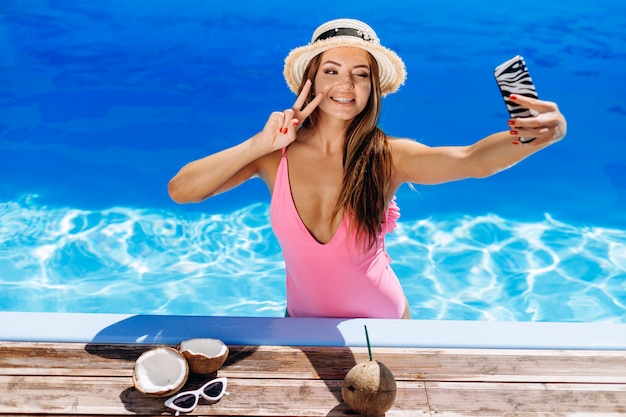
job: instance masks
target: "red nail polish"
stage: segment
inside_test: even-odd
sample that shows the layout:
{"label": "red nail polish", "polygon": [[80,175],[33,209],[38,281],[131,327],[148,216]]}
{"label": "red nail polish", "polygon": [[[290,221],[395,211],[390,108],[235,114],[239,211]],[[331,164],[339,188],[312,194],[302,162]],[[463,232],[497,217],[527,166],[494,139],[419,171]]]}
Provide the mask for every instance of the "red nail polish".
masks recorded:
{"label": "red nail polish", "polygon": [[516,130],[510,130],[510,134],[513,135],[517,135],[518,133],[518,131]]}
{"label": "red nail polish", "polygon": [[514,145],[518,145],[521,143],[519,141],[515,141],[511,143]]}
{"label": "red nail polish", "polygon": [[510,120],[509,119],[508,124],[512,126],[515,125],[515,120]]}
{"label": "red nail polish", "polygon": [[517,95],[512,94],[508,97],[512,100],[517,100]]}

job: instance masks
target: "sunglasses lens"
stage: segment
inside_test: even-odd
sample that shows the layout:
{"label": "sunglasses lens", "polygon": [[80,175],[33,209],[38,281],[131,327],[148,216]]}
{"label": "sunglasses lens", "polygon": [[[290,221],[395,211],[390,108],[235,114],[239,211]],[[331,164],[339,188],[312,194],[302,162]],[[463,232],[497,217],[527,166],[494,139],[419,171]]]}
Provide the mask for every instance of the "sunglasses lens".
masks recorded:
{"label": "sunglasses lens", "polygon": [[193,409],[196,404],[197,397],[193,394],[186,394],[179,397],[178,397],[173,400],[172,403],[176,406],[183,409]]}
{"label": "sunglasses lens", "polygon": [[206,396],[208,397],[215,398],[219,396],[222,392],[223,388],[223,384],[221,381],[217,381],[206,386],[203,391]]}

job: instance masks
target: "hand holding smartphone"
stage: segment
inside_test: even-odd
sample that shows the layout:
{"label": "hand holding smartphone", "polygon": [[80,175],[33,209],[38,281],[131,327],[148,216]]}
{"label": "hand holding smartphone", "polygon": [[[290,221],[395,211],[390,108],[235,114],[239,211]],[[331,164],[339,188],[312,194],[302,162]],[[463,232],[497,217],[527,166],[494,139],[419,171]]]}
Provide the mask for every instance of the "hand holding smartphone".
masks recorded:
{"label": "hand holding smartphone", "polygon": [[[537,99],[538,97],[536,90],[529,73],[523,57],[518,55],[505,62],[495,68],[494,75],[498,85],[508,111],[511,118],[519,118],[536,116],[537,112],[531,109],[523,108],[508,97],[512,94],[521,95]],[[519,142],[526,143],[532,142],[535,138],[529,138],[521,137]]]}

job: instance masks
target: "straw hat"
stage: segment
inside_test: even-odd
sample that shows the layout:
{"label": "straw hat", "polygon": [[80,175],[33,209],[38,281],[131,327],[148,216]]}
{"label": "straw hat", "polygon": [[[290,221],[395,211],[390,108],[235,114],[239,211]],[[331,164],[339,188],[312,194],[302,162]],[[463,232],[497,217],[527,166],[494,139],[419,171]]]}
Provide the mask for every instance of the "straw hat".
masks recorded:
{"label": "straw hat", "polygon": [[310,43],[292,50],[285,59],[284,76],[290,89],[296,94],[302,82],[302,78],[306,67],[313,58],[324,51],[337,47],[346,46],[359,47],[369,52],[376,60],[379,66],[380,74],[381,91],[383,96],[395,92],[404,83],[406,76],[406,70],[403,61],[394,51],[382,46],[374,30],[363,22],[353,19],[336,19],[320,25],[314,32]]}

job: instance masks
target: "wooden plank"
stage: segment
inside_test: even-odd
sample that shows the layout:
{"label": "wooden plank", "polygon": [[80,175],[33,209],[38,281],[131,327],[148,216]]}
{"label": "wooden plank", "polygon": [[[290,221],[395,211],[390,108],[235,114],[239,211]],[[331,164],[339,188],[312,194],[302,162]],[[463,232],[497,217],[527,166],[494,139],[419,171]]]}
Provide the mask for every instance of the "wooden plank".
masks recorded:
{"label": "wooden plank", "polygon": [[540,415],[569,416],[573,415],[588,416],[626,416],[626,384],[554,384],[520,383],[426,382],[426,390],[431,411],[438,416],[506,416]]}
{"label": "wooden plank", "polygon": [[[374,348],[373,357],[388,366],[398,380],[525,382],[553,382],[626,383],[626,351],[547,351],[448,349],[444,350],[424,349]],[[286,357],[281,354],[280,358],[286,362],[273,363],[271,369],[262,369],[263,372],[271,373],[281,369],[285,363],[289,363],[290,372],[303,371],[303,375],[311,371],[308,365],[312,365],[314,370],[324,369],[324,364],[332,363],[331,373],[319,376],[323,378],[338,378],[345,374],[354,364],[368,359],[367,348],[320,348],[302,347],[292,351],[292,361],[286,361]],[[250,369],[246,366],[270,363],[263,358],[266,353],[274,351],[275,347],[264,347],[250,354],[249,361],[241,361],[236,365],[228,367],[228,372],[235,373],[238,369],[243,375]]]}
{"label": "wooden plank", "polygon": [[[373,348],[374,358],[386,364],[396,376],[399,388],[397,402],[387,416],[471,416],[557,416],[590,415],[607,417],[626,415],[626,351],[557,351]],[[159,414],[167,412],[161,399],[145,397],[133,388],[131,375],[135,360],[150,345],[91,345],[67,343],[23,343],[3,342],[0,346],[0,415],[98,415]],[[342,379],[353,365],[368,359],[366,348],[322,347],[231,346],[231,355],[217,374],[229,377],[230,395],[215,405],[201,404],[197,411],[206,415],[305,416],[354,416],[341,401],[340,390]],[[198,388],[208,377],[192,376],[185,389]]]}
{"label": "wooden plank", "polygon": [[135,360],[145,351],[153,346],[141,345],[87,345],[80,343],[46,343],[0,342],[0,375],[31,375],[35,374],[48,375],[75,375],[96,376],[131,375]]}
{"label": "wooden plank", "polygon": [[[98,415],[159,414],[168,411],[162,398],[151,398],[143,395],[134,389],[131,378],[109,377],[85,377],[0,376],[0,392],[4,393],[0,398],[0,414],[12,413],[57,415],[61,414]],[[272,416],[354,416],[341,401],[341,381],[262,379],[228,379],[228,395],[212,406],[201,402],[195,413],[209,415]],[[397,399],[392,410],[387,413],[387,417],[402,416],[429,416],[424,384],[420,382],[399,382]],[[205,381],[193,377],[184,389],[195,389]]]}
{"label": "wooden plank", "polygon": [[[446,350],[373,348],[374,358],[382,362],[390,368],[397,380],[453,381],[626,383],[626,351],[556,351],[476,350],[450,349]],[[95,345],[52,343],[1,343],[0,348],[0,375],[45,375],[126,376],[131,375],[135,360],[142,352],[153,346],[139,345]],[[228,360],[222,369],[226,376],[244,378],[254,373],[269,378],[283,378],[340,379],[357,363],[369,359],[366,348],[322,347],[231,346]]]}
{"label": "wooden plank", "polygon": [[[450,349],[415,352],[411,359],[406,359],[420,374],[416,376],[426,381],[464,381],[519,382],[626,383],[626,375],[623,371],[626,367],[626,351],[563,351],[501,350],[477,350]],[[403,371],[407,374],[410,369],[408,365]]]}

